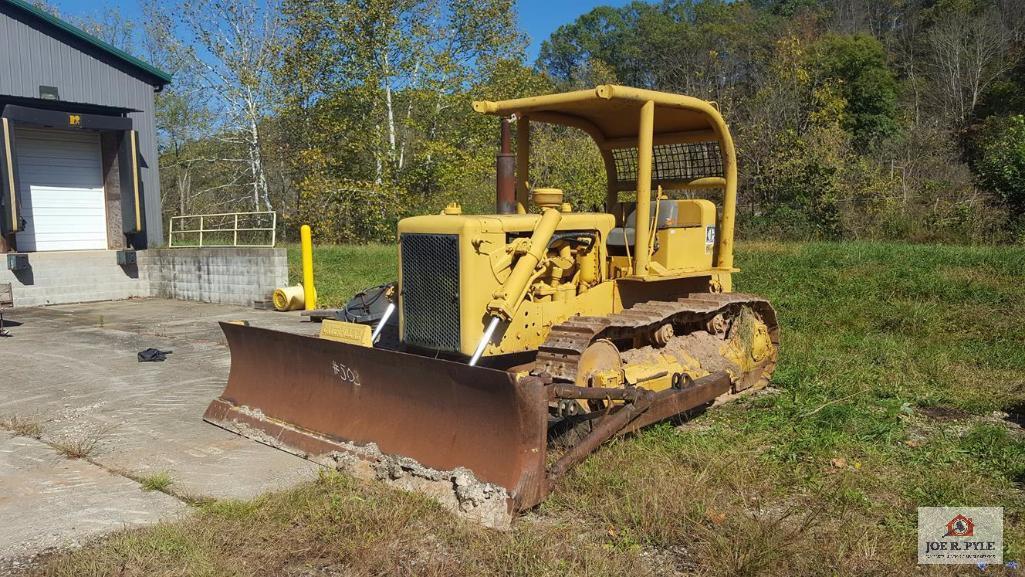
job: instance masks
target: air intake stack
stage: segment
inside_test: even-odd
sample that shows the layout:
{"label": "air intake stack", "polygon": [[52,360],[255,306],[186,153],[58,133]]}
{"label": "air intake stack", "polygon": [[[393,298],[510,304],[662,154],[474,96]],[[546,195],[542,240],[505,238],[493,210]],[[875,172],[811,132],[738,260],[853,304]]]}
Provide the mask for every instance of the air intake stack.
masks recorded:
{"label": "air intake stack", "polygon": [[496,210],[498,214],[513,214],[517,213],[515,193],[515,169],[516,163],[515,156],[511,151],[511,139],[510,120],[504,116],[501,120],[501,129],[500,150],[496,159]]}

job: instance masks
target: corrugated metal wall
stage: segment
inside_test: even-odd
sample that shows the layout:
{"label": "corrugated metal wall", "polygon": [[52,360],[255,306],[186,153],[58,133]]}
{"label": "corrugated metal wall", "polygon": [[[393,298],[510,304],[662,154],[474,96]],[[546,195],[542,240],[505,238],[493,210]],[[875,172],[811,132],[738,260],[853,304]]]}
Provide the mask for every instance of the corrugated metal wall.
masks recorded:
{"label": "corrugated metal wall", "polygon": [[0,95],[30,98],[38,98],[40,85],[57,87],[62,101],[140,110],[129,114],[139,135],[142,181],[145,199],[147,239],[150,246],[157,246],[163,243],[156,130],[154,115],[154,88],[145,75],[119,60],[62,31],[40,22],[5,3],[0,2]]}

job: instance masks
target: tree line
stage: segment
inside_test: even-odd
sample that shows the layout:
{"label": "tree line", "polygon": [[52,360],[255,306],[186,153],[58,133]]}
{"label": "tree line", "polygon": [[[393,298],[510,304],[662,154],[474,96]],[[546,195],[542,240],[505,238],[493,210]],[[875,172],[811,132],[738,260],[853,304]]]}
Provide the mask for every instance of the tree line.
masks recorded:
{"label": "tree line", "polygon": [[[739,233],[746,238],[881,238],[931,242],[1021,242],[1025,230],[1025,2],[1006,0],[669,0],[596,7],[547,37],[535,62],[526,59],[527,37],[517,26],[515,0],[146,0],[142,23],[129,23],[113,9],[80,24],[109,42],[137,53],[174,74],[174,83],[157,96],[163,209],[168,215],[239,210],[277,210],[289,231],[302,221],[312,224],[321,240],[333,242],[391,241],[397,218],[440,210],[447,202],[460,201],[467,211],[489,212],[493,206],[497,121],[471,112],[471,100],[508,98],[614,83],[688,94],[716,102],[735,134],[741,175]],[[552,126],[533,133],[533,184],[562,187],[576,207],[600,209],[605,185],[601,160],[586,135]]]}

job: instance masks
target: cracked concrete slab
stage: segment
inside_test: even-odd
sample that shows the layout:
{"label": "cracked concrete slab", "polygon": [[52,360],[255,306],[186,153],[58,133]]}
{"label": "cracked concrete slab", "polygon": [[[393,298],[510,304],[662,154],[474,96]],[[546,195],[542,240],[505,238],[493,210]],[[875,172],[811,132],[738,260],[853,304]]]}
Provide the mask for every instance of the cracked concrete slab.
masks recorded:
{"label": "cracked concrete slab", "polygon": [[0,518],[4,519],[0,531],[0,557],[15,558],[28,556],[51,548],[79,544],[88,538],[122,528],[152,523],[182,514],[188,507],[177,498],[155,491],[143,491],[138,483],[80,459],[69,459],[58,454],[54,449],[40,441],[0,431]]}
{"label": "cracked concrete slab", "polygon": [[[303,459],[240,437],[201,420],[208,402],[219,395],[226,381],[230,360],[217,320],[250,320],[254,325],[314,332],[319,325],[300,322],[298,314],[255,310],[242,307],[153,299],[20,309],[4,316],[13,321],[12,337],[0,341],[0,417],[15,417],[42,426],[41,442],[5,433],[0,448],[0,501],[0,559],[10,556],[14,543],[27,543],[17,554],[31,553],[35,542],[42,548],[77,543],[83,538],[133,524],[150,523],[164,517],[169,499],[176,510],[186,507],[178,500],[159,493],[144,493],[130,477],[140,478],[163,472],[171,476],[173,493],[196,498],[248,498],[314,478],[319,467]],[[53,447],[93,444],[88,461],[64,459]],[[138,363],[136,352],[151,347],[174,351],[163,363]],[[32,502],[67,510],[68,526],[23,504]],[[111,515],[84,522],[91,511],[108,511]],[[118,487],[105,492],[99,478]],[[51,494],[55,482],[63,491]],[[90,482],[74,482],[75,474]],[[20,497],[12,498],[16,486]]]}

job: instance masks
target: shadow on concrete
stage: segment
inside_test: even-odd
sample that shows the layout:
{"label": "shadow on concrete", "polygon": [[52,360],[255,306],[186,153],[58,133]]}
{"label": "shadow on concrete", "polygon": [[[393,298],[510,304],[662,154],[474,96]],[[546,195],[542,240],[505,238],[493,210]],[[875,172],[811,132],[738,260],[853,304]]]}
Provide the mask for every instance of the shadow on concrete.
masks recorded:
{"label": "shadow on concrete", "polygon": [[17,270],[11,271],[17,280],[24,285],[34,285],[34,274],[32,268],[28,266],[28,268]]}
{"label": "shadow on concrete", "polygon": [[127,264],[125,265],[120,265],[120,267],[126,275],[130,278],[135,279],[139,279],[139,272],[137,264]]}

